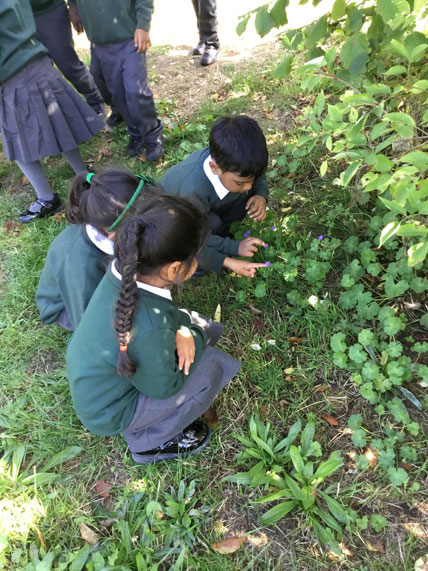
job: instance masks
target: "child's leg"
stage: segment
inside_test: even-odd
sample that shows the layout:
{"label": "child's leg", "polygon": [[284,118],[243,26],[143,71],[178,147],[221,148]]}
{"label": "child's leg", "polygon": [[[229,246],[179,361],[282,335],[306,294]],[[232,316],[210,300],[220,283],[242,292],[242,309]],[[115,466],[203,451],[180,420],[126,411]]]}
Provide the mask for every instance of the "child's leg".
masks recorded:
{"label": "child's leg", "polygon": [[78,147],[77,147],[69,151],[63,151],[63,155],[73,170],[77,174],[88,171],[88,168],[82,158]]}
{"label": "child's leg", "polygon": [[135,453],[146,451],[160,446],[175,436],[199,417],[210,407],[218,394],[238,371],[241,364],[235,359],[211,346],[205,348],[199,360],[184,386],[175,396],[160,400],[140,394],[138,405],[131,424],[124,433],[125,438],[131,451]]}
{"label": "child's leg", "polygon": [[54,193],[39,161],[34,161],[26,163],[16,160],[17,164],[36,192],[37,198],[43,201],[51,201],[54,197]]}

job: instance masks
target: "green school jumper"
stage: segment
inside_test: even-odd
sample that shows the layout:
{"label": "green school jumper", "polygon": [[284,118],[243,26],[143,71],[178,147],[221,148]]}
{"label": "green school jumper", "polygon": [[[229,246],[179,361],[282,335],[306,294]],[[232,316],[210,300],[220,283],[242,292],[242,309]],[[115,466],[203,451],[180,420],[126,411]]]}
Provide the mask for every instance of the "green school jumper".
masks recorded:
{"label": "green school jumper", "polygon": [[85,226],[75,225],[69,225],[54,240],[49,249],[36,294],[36,302],[39,309],[42,322],[46,324],[50,324],[56,321],[65,309],[74,329],[76,329],[94,292],[106,271],[106,255],[93,244],[87,234]]}
{"label": "green school jumper", "polygon": [[[239,199],[241,194],[230,192],[222,199],[216,194],[214,187],[205,174],[203,165],[210,152],[208,147],[194,152],[182,162],[170,168],[159,182],[166,194],[183,196],[187,198],[197,197],[204,207],[207,214],[211,212],[216,213],[218,209]],[[199,260],[205,268],[220,272],[226,256],[238,256],[239,241],[214,235],[211,235],[207,245],[203,248]],[[267,178],[263,175],[254,181],[253,188],[256,194],[268,199],[269,193]]]}
{"label": "green school jumper", "polygon": [[67,350],[67,376],[76,413],[85,427],[96,435],[107,436],[123,432],[130,424],[136,408],[139,393],[158,399],[166,399],[180,391],[187,379],[183,371],[178,369],[175,340],[177,331],[182,326],[189,327],[194,338],[196,351],[195,360],[190,368],[189,377],[193,370],[206,344],[206,335],[198,326],[191,324],[189,316],[181,311],[171,300],[139,288],[134,316],[131,341],[128,350],[130,358],[137,366],[136,373],[129,377],[120,376],[116,371],[119,345],[114,329],[114,310],[120,289],[120,281],[109,269],[93,296],[77,329],[71,338]]}
{"label": "green school jumper", "polygon": [[0,0],[0,84],[4,82],[17,73],[26,65],[33,60],[47,53],[47,49],[34,38],[36,30],[33,13],[30,4],[28,0]]}
{"label": "green school jumper", "polygon": [[76,5],[83,23],[87,36],[92,43],[99,45],[123,41],[133,38],[136,29],[150,30],[150,24],[153,11],[153,0],[70,0],[69,5]]}

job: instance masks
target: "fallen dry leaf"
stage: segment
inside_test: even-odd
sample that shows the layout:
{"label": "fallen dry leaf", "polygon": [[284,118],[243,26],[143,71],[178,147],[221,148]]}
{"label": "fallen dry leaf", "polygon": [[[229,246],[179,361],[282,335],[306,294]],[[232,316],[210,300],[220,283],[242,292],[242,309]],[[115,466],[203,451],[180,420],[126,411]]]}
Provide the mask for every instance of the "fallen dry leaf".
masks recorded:
{"label": "fallen dry leaf", "polygon": [[249,382],[248,384],[248,388],[249,396],[253,396],[255,394],[261,392],[261,389],[257,387],[251,383]]}
{"label": "fallen dry leaf", "polygon": [[36,528],[37,530],[37,534],[39,538],[40,542],[44,549],[46,549],[46,543],[45,543],[43,535],[40,529]]}
{"label": "fallen dry leaf", "polygon": [[265,322],[255,315],[254,315],[252,319],[252,333],[261,335],[264,333],[266,326]]}
{"label": "fallen dry leaf", "polygon": [[376,449],[370,446],[369,445],[364,453],[366,457],[371,468],[375,468],[377,466],[379,453]]}
{"label": "fallen dry leaf", "polygon": [[297,380],[296,378],[292,378],[290,375],[286,375],[285,377],[284,375],[284,381],[291,382],[293,382]]}
{"label": "fallen dry leaf", "polygon": [[23,175],[21,178],[21,183],[22,185],[26,185],[30,184],[28,179],[27,177]]}
{"label": "fallen dry leaf", "polygon": [[95,492],[100,496],[104,498],[109,497],[110,485],[107,481],[100,480],[96,482],[95,487]]}
{"label": "fallen dry leaf", "polygon": [[211,546],[213,550],[220,554],[230,554],[235,552],[240,549],[242,545],[246,540],[246,536],[234,536],[217,543],[213,543]]}
{"label": "fallen dry leaf", "polygon": [[106,520],[102,520],[99,522],[101,527],[108,528],[112,526],[115,521],[116,523],[117,519],[118,518],[107,518]]}
{"label": "fallen dry leaf", "polygon": [[79,529],[81,537],[89,544],[91,545],[95,545],[99,540],[100,539],[98,535],[85,524],[86,523],[81,522],[79,525]]}
{"label": "fallen dry leaf", "polygon": [[260,409],[260,415],[264,417],[265,417],[269,414],[269,410],[268,409],[265,405],[261,405],[259,411]]}
{"label": "fallen dry leaf", "polygon": [[421,557],[415,562],[414,569],[416,571],[428,571],[428,555],[425,555]]}
{"label": "fallen dry leaf", "polygon": [[214,405],[213,405],[204,413],[204,417],[209,427],[213,430],[218,427],[219,423],[219,419]]}
{"label": "fallen dry leaf", "polygon": [[56,222],[60,222],[64,217],[64,210],[61,210],[63,211],[57,213],[50,218]]}
{"label": "fallen dry leaf", "polygon": [[290,402],[284,399],[283,399],[279,401],[279,405],[282,409],[283,408],[287,405],[291,403]]}
{"label": "fallen dry leaf", "polygon": [[368,550],[374,552],[384,553],[385,551],[385,549],[382,543],[379,542],[373,543],[371,541],[367,540],[365,540],[365,544]]}
{"label": "fallen dry leaf", "polygon": [[303,342],[303,338],[299,337],[291,337],[287,339],[289,340],[288,341],[292,342],[293,343],[299,343]]}
{"label": "fallen dry leaf", "polygon": [[399,462],[399,467],[403,468],[404,470],[408,471],[412,469],[412,465],[408,463],[403,462]]}
{"label": "fallen dry leaf", "polygon": [[340,543],[339,546],[343,555],[347,557],[353,557],[354,553],[343,543]]}
{"label": "fallen dry leaf", "polygon": [[11,220],[12,221],[7,221],[5,224],[5,228],[6,232],[10,233],[15,236],[19,235],[20,231],[22,230],[22,226]]}
{"label": "fallen dry leaf", "polygon": [[326,422],[332,426],[337,426],[339,425],[339,421],[334,417],[330,415],[320,414],[320,418],[324,419]]}
{"label": "fallen dry leaf", "polygon": [[112,155],[112,151],[107,147],[100,147],[96,161],[96,162],[100,162],[103,157],[108,157]]}
{"label": "fallen dry leaf", "polygon": [[330,388],[330,386],[328,385],[319,385],[315,387],[314,386],[313,392],[323,392]]}

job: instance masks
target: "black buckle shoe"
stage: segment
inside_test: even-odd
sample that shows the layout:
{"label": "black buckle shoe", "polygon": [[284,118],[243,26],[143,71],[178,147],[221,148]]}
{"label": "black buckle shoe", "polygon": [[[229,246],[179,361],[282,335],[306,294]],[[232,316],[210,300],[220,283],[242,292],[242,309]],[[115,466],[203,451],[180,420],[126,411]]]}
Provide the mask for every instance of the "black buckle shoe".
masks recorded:
{"label": "black buckle shoe", "polygon": [[212,64],[216,62],[218,58],[218,55],[220,50],[219,48],[212,45],[205,45],[205,48],[200,60],[201,67],[202,66],[207,66]]}
{"label": "black buckle shoe", "polygon": [[111,131],[112,131],[124,121],[123,117],[121,116],[119,112],[113,111],[115,112],[111,112],[110,116],[107,118],[106,123],[106,130],[110,132]]}
{"label": "black buckle shoe", "polygon": [[138,155],[143,148],[144,144],[143,140],[139,137],[133,137],[131,136],[128,144],[126,150],[127,155],[131,157],[134,157]]}
{"label": "black buckle shoe", "polygon": [[194,47],[191,53],[191,55],[196,56],[201,56],[203,53],[205,49],[205,42],[201,40],[199,40],[198,44]]}
{"label": "black buckle shoe", "polygon": [[51,201],[46,201],[38,199],[29,207],[27,211],[21,214],[18,218],[20,222],[24,223],[28,223],[34,220],[48,217],[62,210],[63,209],[63,205],[60,200],[58,195],[54,193],[54,197]]}
{"label": "black buckle shoe", "polygon": [[200,420],[196,420],[175,437],[157,448],[142,452],[132,452],[132,457],[136,463],[142,464],[155,463],[166,460],[171,460],[181,458],[185,458],[192,454],[199,452],[206,447],[211,437],[211,431],[207,424]]}

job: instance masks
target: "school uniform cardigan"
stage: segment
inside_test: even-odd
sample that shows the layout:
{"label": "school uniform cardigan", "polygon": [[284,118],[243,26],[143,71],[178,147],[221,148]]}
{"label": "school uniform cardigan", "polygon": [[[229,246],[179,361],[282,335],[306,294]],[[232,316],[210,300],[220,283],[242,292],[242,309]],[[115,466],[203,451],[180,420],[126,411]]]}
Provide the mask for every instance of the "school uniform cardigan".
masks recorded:
{"label": "school uniform cardigan", "polygon": [[[194,152],[183,161],[168,170],[159,182],[166,194],[183,196],[188,198],[195,197],[201,202],[207,214],[211,211],[215,213],[220,208],[235,201],[241,197],[240,193],[229,192],[224,198],[220,199],[204,171],[204,162],[210,153],[209,147]],[[239,241],[212,235],[198,258],[199,261],[204,268],[220,272],[226,257],[238,255]],[[269,193],[267,178],[263,175],[254,181],[253,188],[255,195],[260,195],[268,199]]]}
{"label": "school uniform cardigan", "polygon": [[31,61],[49,52],[42,44],[35,39],[36,28],[33,14],[29,0],[0,0],[0,84],[4,82],[17,73],[26,65]]}
{"label": "school uniform cardigan", "polygon": [[191,324],[189,316],[180,310],[171,300],[139,288],[134,312],[131,341],[128,348],[129,356],[136,365],[136,373],[129,377],[120,376],[116,371],[119,345],[114,329],[114,312],[120,289],[120,281],[109,269],[95,292],[77,329],[70,340],[67,350],[67,373],[71,394],[76,412],[85,427],[96,435],[106,436],[123,432],[130,424],[136,408],[139,393],[158,399],[166,399],[181,390],[188,376],[178,369],[175,341],[177,330],[184,326],[189,327],[195,342],[195,360],[190,369],[190,375],[201,355],[206,341],[206,334],[198,326]]}
{"label": "school uniform cardigan", "polygon": [[52,10],[56,8],[62,4],[64,4],[64,0],[30,0],[30,1],[34,15],[37,16]]}
{"label": "school uniform cardigan", "polygon": [[136,29],[150,30],[150,24],[153,11],[153,0],[69,0],[69,5],[76,5],[89,40],[95,44],[104,44],[118,42],[134,38],[134,34]]}
{"label": "school uniform cardigan", "polygon": [[49,325],[57,320],[65,308],[74,330],[76,329],[96,288],[106,272],[106,255],[91,242],[84,226],[76,225],[68,225],[51,243],[41,275],[36,295],[36,300],[42,322]]}

